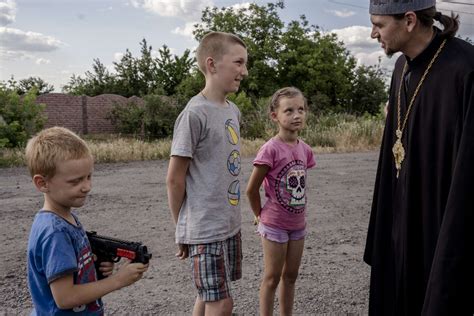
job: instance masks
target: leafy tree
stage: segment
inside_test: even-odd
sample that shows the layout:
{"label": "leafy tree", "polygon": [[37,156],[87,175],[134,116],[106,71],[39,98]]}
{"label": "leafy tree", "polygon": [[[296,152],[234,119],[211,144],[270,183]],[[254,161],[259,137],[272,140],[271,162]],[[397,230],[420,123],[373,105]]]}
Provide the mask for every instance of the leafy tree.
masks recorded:
{"label": "leafy tree", "polygon": [[140,86],[137,95],[145,95],[150,94],[154,92],[158,89],[161,89],[162,85],[157,80],[158,71],[156,62],[152,56],[152,46],[148,46],[146,39],[142,39],[141,46],[141,58],[136,58],[136,67],[138,71],[140,84],[138,85]]}
{"label": "leafy tree", "polygon": [[[277,11],[284,9],[284,1],[279,1],[260,6],[254,3],[247,7],[236,10],[232,8],[208,8],[203,11],[201,24],[197,25],[193,34],[199,41],[208,31],[221,31],[234,33],[241,37],[247,46],[249,55],[248,67],[250,77],[242,82],[241,88],[251,99],[255,107],[259,99],[270,96],[274,91],[283,86],[295,86],[301,89],[310,102],[310,107],[317,112],[321,111],[340,112],[348,111],[361,112],[371,112],[373,108],[364,109],[365,104],[356,107],[353,103],[365,94],[372,95],[386,94],[381,72],[372,72],[371,68],[364,67],[360,68],[356,66],[356,61],[335,34],[323,34],[317,26],[311,25],[303,14],[298,21],[292,21],[286,25],[281,20]],[[371,84],[362,84],[365,77]],[[363,90],[369,87],[378,91]]]}
{"label": "leafy tree", "polygon": [[380,78],[384,75],[379,65],[375,66],[361,66],[357,68],[353,86],[354,86],[352,96],[351,105],[347,112],[360,115],[366,113],[373,115],[377,115],[380,111],[381,107],[387,99],[387,95],[384,82]]}
{"label": "leafy tree", "polygon": [[18,82],[12,77],[6,82],[2,82],[2,86],[15,91],[21,95],[25,94],[32,89],[34,89],[37,95],[45,94],[54,91],[54,86],[48,83],[39,77],[33,77],[33,76],[23,79]]}
{"label": "leafy tree", "polygon": [[141,96],[142,91],[146,90],[147,83],[141,80],[141,75],[138,68],[138,63],[137,59],[133,57],[132,53],[127,49],[119,62],[114,62],[115,69],[116,73],[115,77],[116,77],[117,84],[121,95],[126,97],[130,97],[134,95]]}
{"label": "leafy tree", "polygon": [[154,93],[163,93],[162,84],[157,80],[158,72],[156,60],[152,56],[152,46],[148,46],[147,42],[144,38],[141,43],[141,57],[137,58],[133,57],[132,53],[127,49],[120,62],[114,62],[117,83],[120,88],[117,94],[118,94],[128,97],[135,95],[136,96],[143,96]]}
{"label": "leafy tree", "polygon": [[[209,7],[202,12],[201,24],[196,25],[193,33],[198,42],[208,31],[222,31],[236,34],[241,37],[247,46],[249,55],[248,65],[249,77],[241,83],[241,89],[256,108],[260,99],[270,96],[276,90],[284,86],[295,86],[301,89],[309,101],[311,109],[315,112],[326,111],[332,112],[373,113],[376,106],[386,95],[382,72],[371,67],[357,66],[355,59],[338,39],[337,35],[323,33],[316,25],[310,25],[304,15],[286,25],[280,18],[278,13],[285,8],[283,0],[277,0],[276,2],[259,5],[252,3],[240,9]],[[95,60],[93,72],[87,72],[85,78],[72,77],[69,91],[78,94],[96,95],[102,93],[116,93],[124,96],[158,94],[174,96],[182,106],[204,86],[204,79],[195,66],[195,59],[190,57],[190,51],[186,50],[181,57],[173,56],[165,44],[159,51],[159,57],[152,58],[152,47],[143,39],[141,43],[141,57],[135,58],[128,49],[120,61],[114,63],[115,73],[111,75],[99,60]]]}
{"label": "leafy tree", "polygon": [[112,93],[121,95],[126,97],[137,96],[141,97],[150,94],[156,94],[171,95],[175,94],[178,85],[190,75],[190,71],[194,63],[194,59],[190,57],[190,51],[187,49],[181,57],[176,56],[171,54],[169,48],[165,45],[159,51],[160,56],[155,58],[152,53],[152,46],[149,46],[145,38],[140,42],[141,50],[141,57],[134,57],[129,49],[126,50],[120,61],[113,63],[115,72],[111,74],[99,59],[94,59],[93,71],[87,71],[84,78],[80,76],[72,76],[68,85],[63,88],[63,91],[77,95],[86,95],[93,96],[106,93]]}
{"label": "leafy tree", "polygon": [[156,59],[157,67],[157,78],[163,87],[165,92],[168,96],[176,94],[179,85],[192,74],[190,72],[195,62],[194,58],[190,56],[190,50],[186,49],[181,57],[171,55],[169,48],[165,45],[159,50],[160,56]]}
{"label": "leafy tree", "polygon": [[94,96],[106,93],[117,93],[117,85],[115,77],[111,74],[102,62],[98,59],[94,59],[94,62],[92,66],[93,71],[87,71],[84,78],[74,75],[71,77],[69,83],[63,87],[63,92],[70,93],[76,95],[85,95]]}
{"label": "leafy tree", "polygon": [[344,106],[349,101],[352,87],[353,70],[356,64],[355,60],[338,40],[335,34],[329,34],[323,35],[316,26],[309,26],[305,16],[301,16],[300,21],[292,21],[281,38],[282,48],[278,58],[278,66],[280,77],[279,82],[281,86],[295,86],[301,89],[305,95],[309,97],[310,102],[314,110],[331,108],[335,111],[344,110]]}
{"label": "leafy tree", "polygon": [[49,93],[53,91],[54,91],[54,86],[50,84],[49,84],[39,77],[31,77],[24,79],[20,80],[19,85],[19,93],[21,94],[25,94],[29,91],[34,88],[36,91],[37,95]]}
{"label": "leafy tree", "polygon": [[280,38],[283,31],[284,24],[278,16],[277,9],[284,9],[284,1],[277,1],[277,3],[269,3],[265,6],[260,6],[252,2],[248,7],[244,7],[237,10],[233,8],[207,8],[202,12],[201,24],[197,25],[193,33],[196,39],[201,40],[204,35],[210,31],[220,31],[232,33],[241,37],[246,44],[249,56],[248,63],[249,75],[247,79],[242,82],[242,89],[255,100],[261,97],[270,95],[277,87],[273,79],[278,75],[275,66],[280,48]]}
{"label": "leafy tree", "polygon": [[197,94],[202,90],[205,85],[205,79],[203,74],[199,71],[197,67],[193,67],[190,75],[183,79],[180,84],[176,88],[176,96],[178,104],[183,105],[187,103],[191,97]]}
{"label": "leafy tree", "polygon": [[21,96],[18,92],[8,88],[4,85],[0,85],[0,148],[10,148],[23,146],[30,137],[42,128],[45,122],[46,118],[43,113],[45,105],[35,103],[36,97],[38,92],[34,87],[25,94]]}

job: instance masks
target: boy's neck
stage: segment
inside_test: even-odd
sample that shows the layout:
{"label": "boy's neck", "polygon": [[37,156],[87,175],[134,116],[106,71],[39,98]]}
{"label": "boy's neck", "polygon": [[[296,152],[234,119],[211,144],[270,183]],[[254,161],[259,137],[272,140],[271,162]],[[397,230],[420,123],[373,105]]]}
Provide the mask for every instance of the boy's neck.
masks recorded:
{"label": "boy's neck", "polygon": [[71,212],[71,208],[65,208],[56,206],[52,204],[51,204],[46,198],[42,209],[53,213],[59,216],[70,223],[75,226],[77,226],[77,224]]}
{"label": "boy's neck", "polygon": [[219,89],[213,88],[212,88],[206,84],[206,87],[201,91],[201,95],[206,99],[213,102],[220,106],[224,106],[223,107],[227,106],[226,98],[227,94],[223,91],[219,91]]}

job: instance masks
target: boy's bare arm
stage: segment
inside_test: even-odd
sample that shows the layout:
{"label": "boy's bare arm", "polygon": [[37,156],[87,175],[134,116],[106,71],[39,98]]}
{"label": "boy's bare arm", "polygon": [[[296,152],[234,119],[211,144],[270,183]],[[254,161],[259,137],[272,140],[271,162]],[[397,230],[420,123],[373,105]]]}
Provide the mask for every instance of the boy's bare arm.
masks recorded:
{"label": "boy's bare arm", "polygon": [[175,224],[177,223],[179,214],[182,204],[184,200],[186,188],[186,176],[190,163],[190,158],[176,156],[172,156],[170,159],[166,181],[167,185],[168,204]]}
{"label": "boy's bare arm", "polygon": [[148,269],[148,266],[141,263],[131,263],[128,261],[121,266],[117,273],[102,280],[94,282],[82,284],[74,284],[73,278],[72,274],[62,277],[52,282],[50,286],[56,305],[61,309],[69,309],[90,303],[98,299],[111,292],[132,284],[140,279],[145,271]]}
{"label": "boy's bare arm", "polygon": [[259,189],[270,167],[266,165],[255,165],[249,180],[247,187],[246,193],[250,203],[250,205],[255,216],[258,217],[260,214],[261,206],[261,202]]}

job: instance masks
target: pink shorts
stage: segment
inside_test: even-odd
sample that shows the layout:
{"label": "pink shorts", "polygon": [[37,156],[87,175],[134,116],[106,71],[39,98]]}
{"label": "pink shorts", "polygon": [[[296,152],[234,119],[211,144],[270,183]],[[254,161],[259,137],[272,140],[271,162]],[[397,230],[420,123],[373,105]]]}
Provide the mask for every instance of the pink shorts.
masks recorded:
{"label": "pink shorts", "polygon": [[279,243],[286,243],[290,240],[297,240],[304,239],[306,233],[306,229],[296,230],[288,230],[267,226],[260,222],[257,229],[258,233],[263,237],[271,241]]}

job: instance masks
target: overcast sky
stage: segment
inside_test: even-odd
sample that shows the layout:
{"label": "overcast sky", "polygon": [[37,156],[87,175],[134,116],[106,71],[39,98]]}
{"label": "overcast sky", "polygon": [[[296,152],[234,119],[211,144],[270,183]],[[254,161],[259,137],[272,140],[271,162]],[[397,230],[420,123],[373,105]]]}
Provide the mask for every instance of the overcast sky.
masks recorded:
{"label": "overcast sky", "polygon": [[[248,1],[226,0],[0,0],[0,80],[7,80],[13,75],[17,81],[32,76],[38,76],[54,86],[57,93],[73,74],[82,75],[92,68],[93,59],[98,58],[113,71],[113,61],[118,61],[128,47],[135,57],[139,56],[140,41],[144,38],[156,50],[166,44],[174,54],[181,55],[186,48],[193,50],[197,45],[192,36],[192,25],[200,21],[201,11],[207,6],[227,7],[248,5]],[[368,0],[285,0],[286,8],[278,12],[284,22],[297,19],[301,14],[305,14],[309,22],[319,26],[326,32],[336,32],[360,63],[373,64],[382,56],[382,65],[391,69],[394,59],[390,60],[385,57],[377,41],[370,39],[370,24],[368,10]],[[474,39],[474,0],[437,1],[437,8],[446,14],[452,10],[461,15],[461,28],[459,34],[463,37]],[[269,1],[258,0],[253,2],[264,4]]]}

